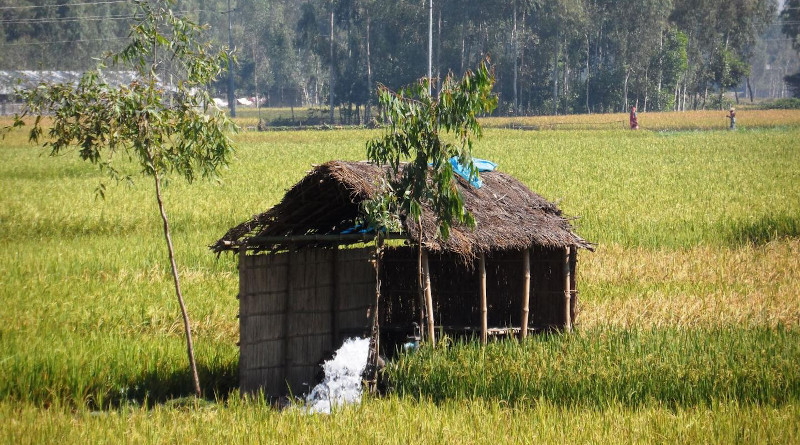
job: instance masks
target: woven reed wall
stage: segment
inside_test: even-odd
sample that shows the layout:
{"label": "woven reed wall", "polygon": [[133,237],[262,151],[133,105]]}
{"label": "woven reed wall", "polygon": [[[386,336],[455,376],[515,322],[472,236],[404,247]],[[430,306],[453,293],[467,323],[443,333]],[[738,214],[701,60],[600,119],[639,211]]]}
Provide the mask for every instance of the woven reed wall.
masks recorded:
{"label": "woven reed wall", "polygon": [[[320,363],[331,356],[345,338],[368,334],[375,293],[375,272],[372,262],[373,248],[358,249],[305,249],[289,253],[246,255],[239,256],[240,282],[240,389],[249,394],[262,389],[269,396],[303,393],[320,379]],[[419,303],[416,249],[409,247],[388,247],[382,262],[381,343],[384,353],[388,353],[408,335],[413,333],[411,323],[419,320]],[[435,319],[436,325],[477,331],[480,323],[479,278],[475,267],[466,267],[458,258],[448,255],[429,255]],[[531,249],[531,287],[529,327],[534,329],[563,328],[565,317],[564,250]],[[490,327],[518,327],[520,322],[523,281],[522,251],[493,252],[486,256],[488,317]],[[570,257],[571,319],[575,321],[577,256],[573,249]]]}
{"label": "woven reed wall", "polygon": [[[435,319],[437,326],[473,328],[477,329],[480,325],[480,293],[478,272],[475,267],[465,267],[457,257],[431,254],[429,260]],[[411,247],[396,247],[388,250],[384,256],[382,280],[381,326],[398,327],[418,320],[418,309],[419,305],[416,249]],[[531,249],[531,286],[529,327],[533,329],[563,328],[565,316],[564,249]],[[488,322],[489,327],[519,327],[521,320],[522,293],[524,280],[522,251],[499,251],[486,255]],[[570,271],[572,319],[574,321],[577,296],[576,287],[576,276],[577,256],[573,248],[570,259]],[[400,339],[413,332],[408,329],[396,337]]]}
{"label": "woven reed wall", "polygon": [[[559,328],[564,326],[565,314],[565,304],[564,259],[565,251],[560,249],[542,249],[538,248],[531,251],[531,283],[530,316],[529,327],[537,329]],[[571,320],[575,320],[577,301],[576,278],[577,256],[573,248],[570,258]]]}
{"label": "woven reed wall", "polygon": [[283,396],[289,393],[302,394],[317,382],[321,361],[328,359],[346,337],[366,334],[370,324],[369,315],[375,292],[375,271],[370,261],[373,249],[304,249],[290,253],[246,255],[239,255],[240,289],[240,360],[239,367],[241,392],[250,393],[263,389],[267,396]]}

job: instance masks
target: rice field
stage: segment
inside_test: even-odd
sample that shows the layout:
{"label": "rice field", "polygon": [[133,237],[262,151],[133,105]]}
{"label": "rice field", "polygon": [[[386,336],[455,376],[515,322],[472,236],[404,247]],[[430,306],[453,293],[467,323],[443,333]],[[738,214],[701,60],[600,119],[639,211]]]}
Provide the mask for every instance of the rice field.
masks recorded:
{"label": "rice field", "polygon": [[[489,127],[511,127],[547,130],[613,129],[629,129],[629,115],[625,113],[610,113],[608,114],[540,116],[524,117],[496,117],[484,119],[483,124]],[[638,111],[638,120],[640,129],[650,131],[687,131],[728,130],[729,120],[725,117],[728,109],[724,110],[700,110],[677,112],[663,112],[651,113]],[[800,124],[800,118],[796,110],[761,110],[737,108],[737,128],[772,128],[782,126],[795,126]]]}
{"label": "rice field", "polygon": [[[584,442],[800,442],[800,142],[800,111],[745,111],[737,121],[739,131],[717,131],[713,113],[640,113],[641,132],[597,125],[614,115],[570,116],[578,125],[544,131],[512,130],[500,118],[487,119],[485,137],[476,146],[475,156],[490,159],[575,217],[578,233],[599,245],[596,253],[582,253],[579,259],[580,312],[575,334],[534,337],[524,343],[498,342],[484,349],[448,340],[442,348],[405,356],[390,368],[392,393],[325,416],[305,416],[298,410],[277,411],[257,399],[242,399],[236,390],[238,350],[237,277],[234,257],[212,255],[206,248],[231,226],[271,206],[313,165],[332,159],[364,159],[364,142],[380,133],[370,130],[243,132],[235,135],[237,158],[217,182],[170,182],[165,194],[193,328],[206,402],[192,400],[179,312],[175,303],[151,183],[138,175],[134,185],[108,183],[105,200],[96,199],[95,190],[104,177],[74,154],[51,159],[45,149],[28,145],[25,132],[14,132],[0,142],[0,302],[0,441],[5,443],[82,442],[242,442],[387,442],[391,443]],[[543,127],[546,118],[516,118],[525,125]]]}

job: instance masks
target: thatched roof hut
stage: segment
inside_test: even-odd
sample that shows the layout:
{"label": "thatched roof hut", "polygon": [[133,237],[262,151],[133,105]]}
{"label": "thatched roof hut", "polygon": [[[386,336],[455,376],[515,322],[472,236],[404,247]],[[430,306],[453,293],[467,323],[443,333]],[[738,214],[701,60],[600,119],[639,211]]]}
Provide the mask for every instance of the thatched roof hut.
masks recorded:
{"label": "thatched roof hut", "polygon": [[[376,196],[379,181],[387,175],[387,168],[366,162],[332,161],[315,167],[310,173],[289,190],[281,202],[274,207],[234,227],[211,247],[216,252],[237,248],[242,245],[272,250],[285,248],[288,238],[305,236],[309,239],[296,238],[293,242],[297,246],[324,245],[333,242],[342,243],[335,236],[354,227],[359,216],[361,202]],[[464,199],[464,207],[473,214],[476,224],[475,230],[462,226],[454,226],[447,241],[439,238],[436,222],[430,209],[424,209],[422,223],[422,243],[429,252],[450,252],[471,260],[479,254],[499,250],[520,250],[533,245],[548,248],[560,248],[571,247],[593,249],[593,245],[574,233],[569,222],[555,204],[546,200],[509,175],[496,171],[481,173],[482,187],[476,188],[457,175],[458,185]],[[415,220],[403,218],[403,231],[415,245],[419,242],[419,230]]]}
{"label": "thatched roof hut", "polygon": [[[397,346],[422,331],[432,341],[439,330],[455,336],[479,336],[484,343],[492,335],[527,335],[529,330],[570,329],[576,315],[577,251],[581,248],[593,250],[593,245],[574,233],[559,209],[512,177],[497,171],[481,173],[482,187],[476,188],[462,178],[456,178],[467,210],[473,214],[477,228],[452,227],[448,240],[441,239],[430,209],[423,211],[420,251],[420,232],[413,219],[402,218],[402,233],[389,233],[387,237],[409,240],[403,247],[393,243],[379,248],[338,248],[342,245],[373,242],[374,235],[358,233],[361,203],[377,194],[381,179],[386,177],[388,169],[365,162],[332,161],[312,169],[276,206],[232,228],[210,248],[218,253],[228,250],[239,251],[240,388],[244,393],[263,389],[267,395],[299,394],[312,384],[320,363],[348,336],[371,336],[374,350],[390,356]],[[423,276],[417,272],[421,263]]]}

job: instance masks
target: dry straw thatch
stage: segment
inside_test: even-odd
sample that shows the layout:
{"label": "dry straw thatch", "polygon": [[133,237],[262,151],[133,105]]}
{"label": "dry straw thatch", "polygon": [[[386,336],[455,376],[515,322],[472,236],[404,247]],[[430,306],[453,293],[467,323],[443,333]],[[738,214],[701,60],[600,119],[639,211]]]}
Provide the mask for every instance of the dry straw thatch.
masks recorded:
{"label": "dry straw thatch", "polygon": [[[461,226],[452,226],[449,239],[443,240],[439,237],[436,222],[429,208],[424,208],[422,222],[422,242],[427,251],[454,253],[468,260],[479,254],[497,250],[517,250],[535,246],[550,248],[576,247],[593,250],[593,245],[574,233],[570,224],[558,207],[530,190],[521,182],[501,172],[481,172],[482,188],[475,188],[462,178],[457,177],[465,208],[474,215],[476,226],[474,230]],[[266,250],[278,250],[286,248],[288,243],[273,242],[263,243],[258,239],[310,235],[337,235],[355,225],[360,214],[360,204],[378,193],[380,179],[386,177],[387,168],[366,162],[330,161],[311,170],[308,175],[289,190],[279,204],[230,230],[210,248],[216,252],[234,249],[244,244]],[[419,229],[415,221],[403,218],[403,230],[414,244],[419,241]],[[305,245],[324,245],[332,242],[319,239],[305,241]]]}

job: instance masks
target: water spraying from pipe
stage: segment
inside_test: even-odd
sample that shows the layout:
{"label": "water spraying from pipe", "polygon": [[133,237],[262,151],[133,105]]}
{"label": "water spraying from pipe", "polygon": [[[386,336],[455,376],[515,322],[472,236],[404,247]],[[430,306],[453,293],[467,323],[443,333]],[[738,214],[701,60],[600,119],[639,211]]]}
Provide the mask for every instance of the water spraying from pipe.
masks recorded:
{"label": "water spraying from pipe", "polygon": [[335,353],[332,359],[325,362],[323,368],[325,375],[324,380],[313,388],[306,398],[306,409],[308,413],[324,413],[329,414],[335,406],[360,402],[362,391],[362,375],[367,363],[370,339],[366,338],[348,338]]}

